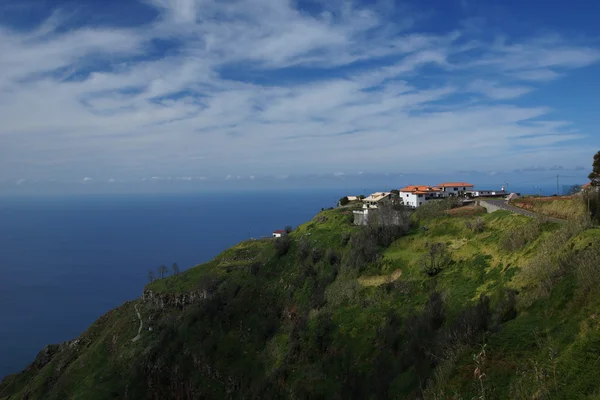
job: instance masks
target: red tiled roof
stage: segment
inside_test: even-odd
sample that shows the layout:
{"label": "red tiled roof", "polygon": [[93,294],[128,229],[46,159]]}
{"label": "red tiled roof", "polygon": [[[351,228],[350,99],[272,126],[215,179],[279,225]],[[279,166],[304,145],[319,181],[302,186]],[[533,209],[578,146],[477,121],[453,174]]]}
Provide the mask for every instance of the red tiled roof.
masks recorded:
{"label": "red tiled roof", "polygon": [[441,189],[437,187],[427,186],[412,185],[406,187],[399,190],[401,192],[421,192],[426,193],[437,192],[441,191]]}
{"label": "red tiled roof", "polygon": [[440,187],[473,187],[475,186],[466,182],[446,182],[441,184],[437,185]]}
{"label": "red tiled roof", "polygon": [[276,230],[272,233],[285,233],[285,231],[283,230]]}

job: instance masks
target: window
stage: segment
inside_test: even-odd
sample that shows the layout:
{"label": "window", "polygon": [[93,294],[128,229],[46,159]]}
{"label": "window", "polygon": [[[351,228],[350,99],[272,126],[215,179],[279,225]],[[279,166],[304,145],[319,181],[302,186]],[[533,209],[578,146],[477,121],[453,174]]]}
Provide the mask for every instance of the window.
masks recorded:
{"label": "window", "polygon": [[454,191],[458,191],[458,188],[456,187],[455,186]]}

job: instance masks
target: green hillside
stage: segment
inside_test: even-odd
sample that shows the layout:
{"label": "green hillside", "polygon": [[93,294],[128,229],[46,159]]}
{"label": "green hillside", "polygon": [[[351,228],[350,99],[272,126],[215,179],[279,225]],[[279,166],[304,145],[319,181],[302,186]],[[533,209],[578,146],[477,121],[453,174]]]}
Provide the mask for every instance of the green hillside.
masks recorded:
{"label": "green hillside", "polygon": [[409,227],[356,227],[347,208],[323,211],[285,238],[247,241],[230,248],[210,262],[147,285],[143,297],[106,313],[75,341],[45,348],[25,371],[5,378],[0,385],[0,399],[187,399],[194,398],[461,399],[600,399],[600,230],[581,220],[555,225],[502,211],[484,215],[478,211],[446,213],[417,221],[418,212]]}

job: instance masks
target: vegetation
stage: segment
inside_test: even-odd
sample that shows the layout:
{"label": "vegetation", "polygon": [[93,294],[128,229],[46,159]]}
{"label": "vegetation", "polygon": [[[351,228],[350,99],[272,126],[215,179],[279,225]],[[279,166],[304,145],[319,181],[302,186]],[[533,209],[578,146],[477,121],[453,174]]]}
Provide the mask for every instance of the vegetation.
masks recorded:
{"label": "vegetation", "polygon": [[[150,275],[143,297],[106,313],[75,341],[45,348],[24,372],[7,377],[0,385],[0,399],[13,398],[69,399],[148,398],[291,398],[375,399],[384,398],[431,399],[591,399],[600,397],[600,316],[600,230],[583,216],[561,225],[500,211],[490,214],[448,213],[453,203],[436,202],[427,210],[410,215],[401,209],[380,214],[381,218],[392,218],[396,223],[375,223],[360,227],[352,225],[352,216],[343,209],[325,210],[280,239],[248,240],[229,249],[207,263],[159,280]],[[137,341],[139,322],[138,311],[144,326]]]}

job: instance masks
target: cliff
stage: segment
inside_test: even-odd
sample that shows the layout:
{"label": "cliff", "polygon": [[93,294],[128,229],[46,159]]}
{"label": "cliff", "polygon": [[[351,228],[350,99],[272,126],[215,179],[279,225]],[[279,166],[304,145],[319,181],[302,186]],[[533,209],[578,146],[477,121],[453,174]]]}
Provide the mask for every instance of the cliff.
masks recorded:
{"label": "cliff", "polygon": [[588,399],[600,397],[600,261],[600,230],[582,221],[554,224],[500,211],[487,215],[476,209],[414,213],[411,226],[353,226],[351,212],[327,209],[283,239],[252,240],[240,243],[205,264],[147,285],[140,299],[126,303],[102,316],[76,340],[45,347],[23,372],[6,377],[0,384],[0,399],[73,399],[334,398],[389,398],[438,399],[451,398],[522,399],[541,398]]}

